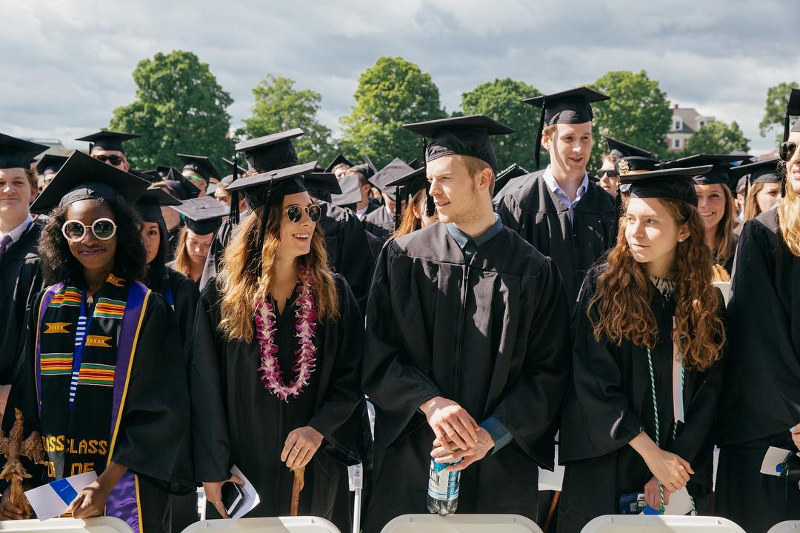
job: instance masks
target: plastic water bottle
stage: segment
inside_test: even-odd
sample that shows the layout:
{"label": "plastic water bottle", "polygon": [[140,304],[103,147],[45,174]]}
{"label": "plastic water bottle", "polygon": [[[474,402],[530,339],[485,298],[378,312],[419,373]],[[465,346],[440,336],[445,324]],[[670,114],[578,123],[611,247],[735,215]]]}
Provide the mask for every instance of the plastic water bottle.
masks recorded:
{"label": "plastic water bottle", "polygon": [[461,471],[450,472],[445,469],[455,463],[437,463],[432,456],[430,464],[427,503],[428,511],[433,514],[446,515],[455,513],[458,503]]}

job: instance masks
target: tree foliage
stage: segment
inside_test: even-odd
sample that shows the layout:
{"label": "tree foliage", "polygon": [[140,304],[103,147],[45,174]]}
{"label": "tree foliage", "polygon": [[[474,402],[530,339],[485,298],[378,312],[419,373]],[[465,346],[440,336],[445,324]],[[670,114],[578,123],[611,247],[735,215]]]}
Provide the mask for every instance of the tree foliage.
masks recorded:
{"label": "tree foliage", "polygon": [[749,139],[745,138],[743,133],[738,124],[734,121],[729,125],[723,122],[716,121],[706,124],[694,133],[688,140],[685,148],[680,154],[681,157],[698,154],[728,154],[735,151],[749,152]]}
{"label": "tree foliage", "polygon": [[441,105],[439,91],[429,74],[422,72],[419,66],[400,57],[380,57],[373,66],[364,71],[359,78],[358,87],[354,95],[355,101],[350,114],[341,118],[343,132],[340,148],[347,153],[355,154],[365,153],[370,155],[379,167],[398,157],[407,161],[421,155],[421,137],[403,129],[402,124],[436,119],[446,117]]}
{"label": "tree foliage", "polygon": [[[540,112],[539,109],[522,103],[522,99],[541,95],[540,91],[534,87],[523,82],[506,78],[480,84],[472,90],[462,94],[461,106],[465,115],[484,114],[515,129],[515,134],[494,136],[492,140],[500,170],[514,163],[532,171],[534,167],[534,152]],[[547,155],[543,150],[542,161],[546,161]]]}
{"label": "tree foliage", "polygon": [[210,156],[218,168],[222,169],[220,157],[230,157],[234,145],[228,137],[231,117],[226,110],[233,102],[231,96],[221,88],[207,63],[202,63],[194,53],[187,51],[174,51],[168,54],[158,53],[151,59],[142,59],[133,72],[133,78],[136,85],[136,100],[130,104],[115,109],[109,126],[111,130],[138,134],[143,137],[126,143],[126,154],[133,167],[151,168],[159,164],[180,165],[176,153],[185,153]]}
{"label": "tree foliage", "polygon": [[759,132],[761,137],[766,137],[769,131],[777,126],[779,130],[777,142],[781,142],[782,138],[784,118],[789,97],[792,88],[798,88],[797,82],[785,82],[774,86],[769,87],[767,91],[764,115],[759,125]]}
{"label": "tree foliage", "polygon": [[602,138],[608,136],[650,151],[661,157],[665,156],[667,147],[666,136],[670,126],[672,111],[666,93],[660,90],[658,81],[650,79],[643,69],[637,73],[626,71],[609,71],[590,86],[596,90],[609,96],[610,100],[593,105],[595,146],[589,167],[594,170],[600,167],[602,156],[608,150]]}
{"label": "tree foliage", "polygon": [[321,106],[321,95],[311,89],[295,90],[295,81],[288,78],[268,74],[252,91],[255,101],[252,107],[252,116],[244,120],[245,126],[241,132],[250,138],[258,137],[294,128],[301,128],[306,134],[293,141],[300,161],[306,162],[318,159],[321,163],[333,157],[331,143],[331,130],[319,122],[317,114]]}

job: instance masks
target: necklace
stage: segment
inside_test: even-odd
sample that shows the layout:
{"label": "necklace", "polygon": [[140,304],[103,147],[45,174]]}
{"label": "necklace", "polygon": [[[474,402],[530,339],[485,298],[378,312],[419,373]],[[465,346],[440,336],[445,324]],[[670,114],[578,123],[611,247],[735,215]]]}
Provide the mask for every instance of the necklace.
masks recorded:
{"label": "necklace", "polygon": [[293,370],[296,374],[295,380],[285,386],[282,379],[283,372],[277,359],[279,348],[275,342],[276,322],[275,310],[273,304],[267,300],[258,303],[255,316],[256,336],[259,346],[261,365],[258,370],[262,373],[261,380],[265,388],[281,400],[288,402],[289,397],[297,397],[308,383],[315,366],[316,349],[313,339],[316,328],[316,315],[314,298],[312,290],[314,279],[305,267],[299,266],[301,282],[296,289],[298,295],[295,301],[296,335],[300,340],[300,348],[294,352],[297,357]]}

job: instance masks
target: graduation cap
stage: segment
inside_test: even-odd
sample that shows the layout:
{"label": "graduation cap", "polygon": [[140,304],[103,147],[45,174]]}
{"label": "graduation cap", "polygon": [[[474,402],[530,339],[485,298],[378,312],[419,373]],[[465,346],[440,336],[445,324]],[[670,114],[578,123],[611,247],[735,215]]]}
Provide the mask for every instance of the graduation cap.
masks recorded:
{"label": "graduation cap", "polygon": [[170,194],[164,188],[152,186],[145,190],[136,202],[134,206],[144,221],[156,223],[162,223],[163,221],[161,206],[174,206],[181,205],[181,201]]}
{"label": "graduation cap", "polygon": [[752,186],[757,183],[782,183],[783,179],[778,170],[778,166],[779,158],[773,158],[765,160],[737,166],[730,169],[729,173],[735,178],[746,177],[748,184]]}
{"label": "graduation cap", "polygon": [[682,200],[697,205],[697,197],[694,187],[694,177],[708,172],[713,167],[710,165],[690,167],[662,169],[648,172],[620,174],[620,192],[634,198],[653,198]]}
{"label": "graduation cap", "polygon": [[341,191],[341,194],[332,194],[330,203],[342,207],[352,207],[358,204],[362,200],[362,196],[360,188],[361,186],[359,178],[356,174],[349,174],[342,177],[338,180]]}
{"label": "graduation cap", "polygon": [[[401,198],[405,197],[410,202],[414,195],[421,190],[428,190],[429,183],[426,176],[426,169],[424,166],[417,169],[413,169],[406,174],[387,183],[385,187],[396,190],[396,195]],[[430,217],[435,213],[435,205],[431,196],[426,194],[426,215]],[[395,224],[395,229],[399,228],[400,218],[400,208],[401,202],[397,202]]]}
{"label": "graduation cap", "polygon": [[183,171],[188,170],[197,174],[203,178],[207,184],[209,183],[211,178],[220,176],[218,172],[209,158],[205,156],[201,156],[185,154],[176,154],[184,163]]}
{"label": "graduation cap", "polygon": [[[800,115],[800,89],[796,88],[791,88],[786,111],[784,118],[784,131],[783,142],[787,141],[790,131],[790,117]],[[800,132],[800,119],[798,119],[791,128],[791,132]]]}
{"label": "graduation cap", "polygon": [[475,157],[484,161],[490,165],[493,171],[497,172],[498,164],[490,138],[493,135],[514,133],[513,129],[484,115],[465,116],[441,119],[404,125],[409,130],[425,137],[429,140],[425,148],[425,161],[429,162],[444,156],[453,155],[463,155]]}
{"label": "graduation cap", "polygon": [[624,175],[637,174],[658,170],[661,165],[659,161],[651,157],[633,156],[620,158],[615,164],[615,169],[620,177]]}
{"label": "graduation cap", "polygon": [[523,102],[541,109],[539,128],[536,136],[535,159],[536,171],[539,168],[542,132],[546,126],[557,124],[579,124],[593,121],[593,112],[590,104],[611,99],[608,96],[586,87],[579,87],[562,92],[523,99]]}
{"label": "graduation cap", "polygon": [[325,172],[331,172],[337,166],[341,164],[345,164],[349,167],[353,167],[355,165],[351,161],[347,159],[344,155],[340,153],[335,157],[329,165],[325,168]]}
{"label": "graduation cap", "polygon": [[89,153],[91,154],[95,147],[105,150],[112,151],[117,151],[125,153],[122,143],[126,141],[141,137],[140,135],[101,130],[99,132],[76,139],[74,140],[90,142]]}
{"label": "graduation cap", "polygon": [[606,145],[607,143],[611,155],[619,159],[626,157],[635,156],[653,159],[656,158],[652,152],[634,146],[610,137],[605,137]]}
{"label": "graduation cap", "polygon": [[68,158],[65,156],[61,156],[50,154],[45,154],[36,166],[37,172],[41,175],[48,173],[56,173],[61,168]]}
{"label": "graduation cap", "polygon": [[291,140],[304,135],[304,131],[299,128],[289,130],[241,142],[235,145],[235,150],[244,152],[246,161],[250,167],[258,172],[264,172],[297,165],[298,160],[295,148]]}
{"label": "graduation cap", "polygon": [[305,176],[305,187],[311,197],[330,203],[332,195],[342,193],[339,182],[334,174],[329,172],[311,172]]}
{"label": "graduation cap", "polygon": [[148,187],[150,183],[129,173],[106,164],[76,150],[67,160],[50,183],[35,200],[30,209],[32,213],[44,214],[57,206],[66,206],[80,200],[119,197],[133,204]]}
{"label": "graduation cap", "polygon": [[280,202],[285,195],[306,191],[303,177],[312,172],[316,167],[316,161],[308,163],[274,170],[238,179],[228,186],[227,191],[241,191],[251,209]]}
{"label": "graduation cap", "polygon": [[222,223],[222,218],[228,215],[230,211],[229,207],[209,196],[200,197],[184,201],[178,205],[171,205],[170,207],[185,217],[187,228],[197,235],[206,235],[217,232]]}
{"label": "graduation cap", "polygon": [[[226,164],[228,169],[233,170],[233,166],[234,164],[232,160],[224,158],[222,158],[222,161]],[[238,165],[238,162],[236,166],[239,177],[248,171],[244,168]],[[233,175],[232,174],[230,174],[225,177],[229,177]]]}
{"label": "graduation cap", "polygon": [[662,163],[663,168],[682,168],[706,165],[711,165],[710,170],[696,176],[694,182],[699,185],[726,184],[733,190],[732,176],[730,172],[733,164],[749,159],[750,156],[746,154],[739,155],[725,154],[699,154]]}
{"label": "graduation cap", "polygon": [[424,163],[417,158],[414,158],[407,163],[410,167],[416,170],[417,170],[424,167],[425,165]]}
{"label": "graduation cap", "polygon": [[518,164],[514,163],[496,175],[494,191],[500,191],[508,184],[510,180],[529,174],[527,170]]}
{"label": "graduation cap", "polygon": [[17,168],[28,169],[36,156],[48,149],[48,146],[5,135],[0,133],[0,169]]}
{"label": "graduation cap", "polygon": [[167,186],[172,194],[182,200],[187,200],[197,198],[200,193],[200,189],[188,178],[183,175],[179,170],[172,167],[170,171],[163,181]]}
{"label": "graduation cap", "polygon": [[392,201],[396,201],[396,187],[387,187],[389,183],[408,174],[414,170],[413,168],[408,165],[399,158],[396,158],[379,171],[373,176],[367,179],[369,182],[383,193],[387,195]]}

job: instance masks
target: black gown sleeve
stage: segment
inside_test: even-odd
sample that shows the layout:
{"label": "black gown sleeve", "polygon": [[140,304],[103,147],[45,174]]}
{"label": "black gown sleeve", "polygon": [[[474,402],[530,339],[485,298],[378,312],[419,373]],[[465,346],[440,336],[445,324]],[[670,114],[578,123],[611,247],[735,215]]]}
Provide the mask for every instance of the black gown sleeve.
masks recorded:
{"label": "black gown sleeve", "polygon": [[151,293],[145,311],[135,352],[118,434],[112,460],[139,474],[156,480],[188,487],[194,486],[191,458],[184,447],[174,444],[188,442],[190,408],[189,395],[181,339],[174,314],[164,299],[156,293]]}
{"label": "black gown sleeve", "polygon": [[192,404],[192,429],[194,450],[195,474],[197,481],[222,481],[230,478],[230,441],[228,433],[228,422],[225,408],[222,371],[222,357],[224,346],[215,330],[219,321],[218,297],[215,283],[210,283],[203,292],[197,307],[192,338],[192,358],[190,366],[190,381]]}
{"label": "black gown sleeve", "polygon": [[520,228],[522,224],[522,211],[516,199],[511,195],[507,195],[495,201],[495,212],[499,215],[503,225],[520,234]]}
{"label": "black gown sleeve", "polygon": [[442,394],[431,378],[410,362],[409,357],[403,350],[404,342],[396,324],[404,318],[396,315],[392,302],[391,293],[392,283],[409,283],[407,279],[391,280],[393,256],[399,253],[396,242],[391,242],[383,248],[378,261],[368,304],[365,349],[362,378],[363,391],[380,408],[386,419],[394,429],[389,431],[392,436],[388,437],[390,441],[399,436],[423,403]]}
{"label": "black gown sleeve", "polygon": [[194,321],[200,296],[197,286],[192,280],[172,269],[169,269],[169,280],[173,293],[175,314],[180,330],[186,358],[188,364],[192,343],[192,336],[194,329]]}
{"label": "black gown sleeve", "polygon": [[370,288],[370,283],[373,273],[373,258],[372,251],[363,226],[357,217],[353,215],[343,219],[341,230],[343,234],[339,259],[338,271],[347,281],[358,304],[358,308],[362,314],[366,306]]}

